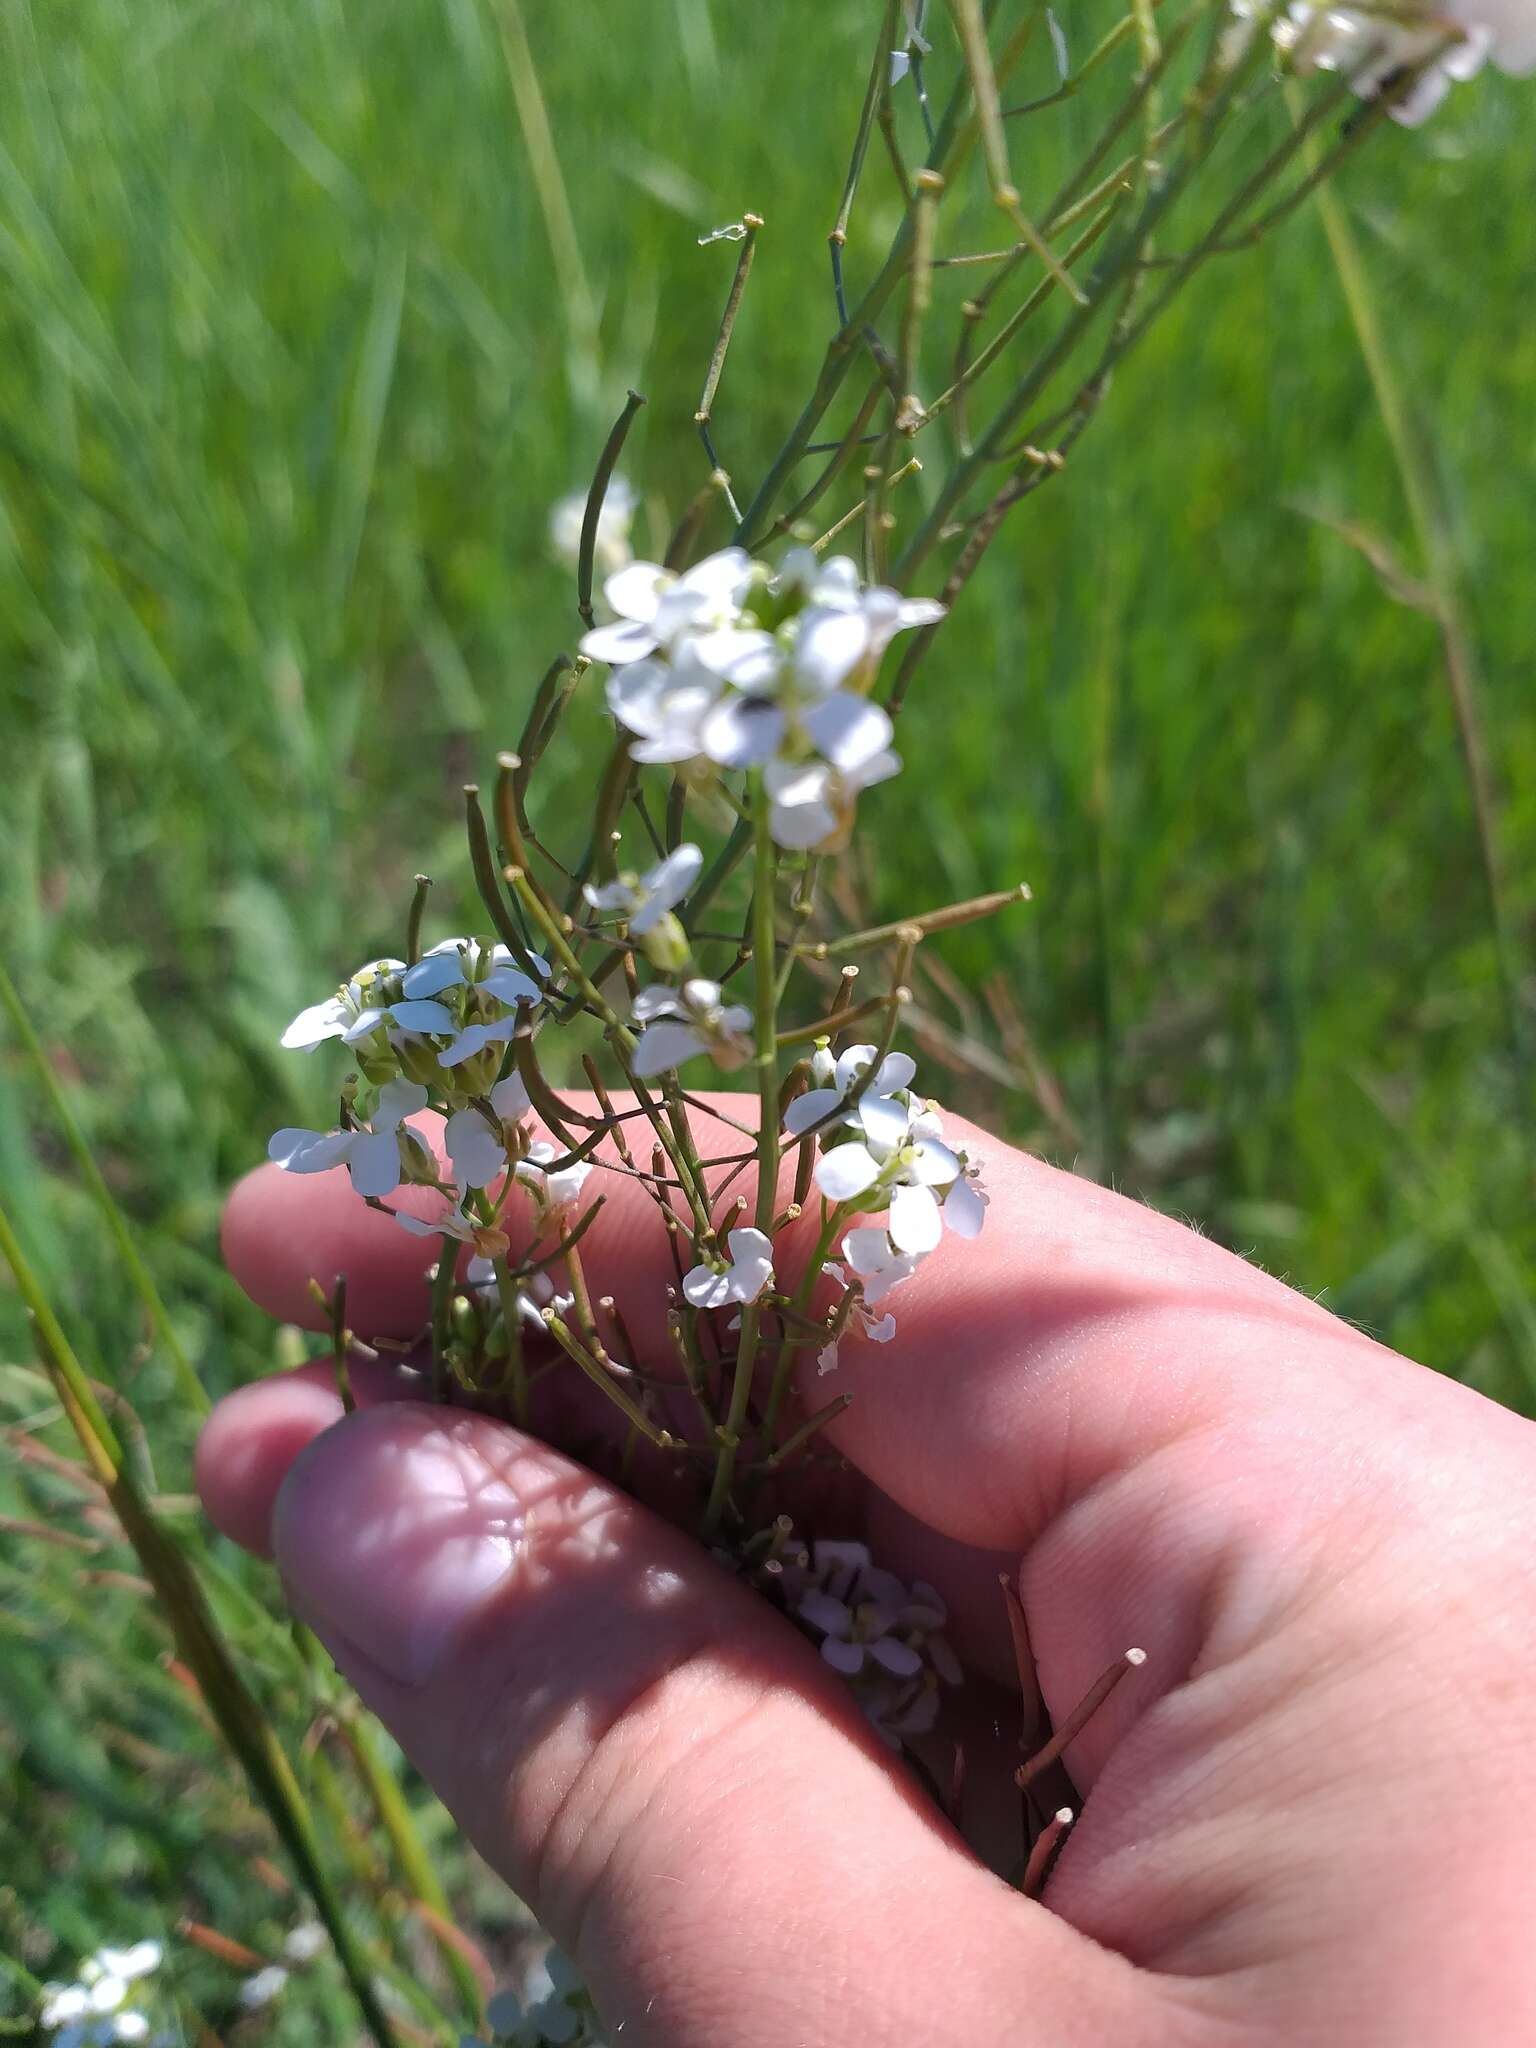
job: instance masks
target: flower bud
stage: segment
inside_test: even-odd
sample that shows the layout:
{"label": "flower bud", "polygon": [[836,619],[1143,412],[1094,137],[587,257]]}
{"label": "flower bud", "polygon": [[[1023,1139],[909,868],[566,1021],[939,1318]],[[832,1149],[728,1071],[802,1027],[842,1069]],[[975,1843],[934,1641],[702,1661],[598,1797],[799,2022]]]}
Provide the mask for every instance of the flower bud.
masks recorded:
{"label": "flower bud", "polygon": [[645,933],[641,942],[644,953],[652,965],[662,974],[680,974],[689,966],[691,956],[687,935],[678,917],[670,911],[663,914]]}

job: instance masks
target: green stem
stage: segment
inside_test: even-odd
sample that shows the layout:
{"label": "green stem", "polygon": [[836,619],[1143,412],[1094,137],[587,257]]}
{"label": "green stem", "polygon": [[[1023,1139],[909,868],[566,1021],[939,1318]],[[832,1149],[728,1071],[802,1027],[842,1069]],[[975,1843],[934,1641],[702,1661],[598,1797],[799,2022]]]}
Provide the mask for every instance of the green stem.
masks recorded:
{"label": "green stem", "polygon": [[[770,1234],[775,1213],[779,1158],[778,1074],[776,1043],[777,994],[774,901],[776,851],[770,832],[770,808],[761,772],[754,770],[751,781],[754,864],[754,889],[752,909],[755,1061],[759,1104],[755,1226]],[[744,1305],[728,1411],[719,1433],[720,1440],[712,1486],[701,1529],[701,1540],[709,1541],[718,1528],[729,1494],[749,1402],[761,1320],[761,1307],[755,1300]]]}

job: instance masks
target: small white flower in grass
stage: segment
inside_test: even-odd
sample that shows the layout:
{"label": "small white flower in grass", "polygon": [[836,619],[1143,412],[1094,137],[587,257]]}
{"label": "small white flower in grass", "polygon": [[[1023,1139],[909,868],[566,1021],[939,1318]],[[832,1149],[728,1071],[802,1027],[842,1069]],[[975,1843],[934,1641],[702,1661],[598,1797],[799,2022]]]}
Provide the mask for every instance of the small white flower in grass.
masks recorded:
{"label": "small white flower in grass", "polygon": [[633,1005],[632,1019],[643,1028],[633,1056],[634,1071],[640,1078],[652,1078],[706,1052],[725,1071],[742,1064],[750,1053],[751,1010],[744,1005],[724,1003],[719,983],[692,977],[676,989],[657,984],[640,992]]}
{"label": "small white flower in grass", "polygon": [[270,1964],[245,1979],[238,1991],[239,2004],[246,2010],[258,2010],[271,2004],[281,1995],[288,1982],[288,1971],[280,1965]]}
{"label": "small white flower in grass", "polygon": [[[905,1053],[888,1053],[869,1076],[879,1054],[874,1044],[851,1045],[835,1059],[828,1049],[818,1049],[811,1060],[814,1087],[792,1101],[783,1119],[786,1132],[794,1138],[816,1126],[844,1125],[860,1129],[871,1141],[886,1146],[900,1145],[908,1134],[912,1111],[907,1093],[916,1074],[915,1062]],[[849,1101],[868,1074],[869,1079],[855,1103]]]}
{"label": "small white flower in grass", "polygon": [[[867,1298],[862,1297],[854,1306],[850,1326],[856,1333],[872,1342],[883,1344],[893,1339],[897,1327],[894,1315],[889,1312],[878,1317],[871,1312]],[[836,1368],[839,1361],[839,1342],[833,1341],[818,1352],[818,1374],[823,1376]],[[823,1263],[822,1272],[839,1285],[845,1287],[849,1284],[844,1269],[834,1261]]]}
{"label": "small white flower in grass", "polygon": [[83,1982],[66,1985],[50,1981],[42,1986],[43,1995],[39,2018],[41,2026],[52,2029],[62,2027],[88,2016],[92,2011],[89,1990]]}
{"label": "small white flower in grass", "polygon": [[754,1227],[732,1229],[728,1236],[730,1260],[723,1270],[704,1263],[688,1272],[682,1283],[684,1296],[694,1307],[717,1310],[732,1303],[747,1303],[757,1299],[773,1281],[772,1245],[768,1236]]}
{"label": "small white flower in grass", "polygon": [[303,1965],[313,1961],[327,1949],[329,1938],[322,1924],[316,1920],[298,1923],[284,1938],[283,1953],[285,1960],[296,1965]]}
{"label": "small white flower in grass", "polygon": [[681,843],[643,876],[628,874],[602,886],[584,885],[583,895],[595,910],[624,917],[633,936],[640,937],[649,931],[684,898],[703,868],[703,855],[697,844]]}
{"label": "small white flower in grass", "polygon": [[320,1172],[346,1164],[356,1193],[379,1199],[398,1188],[407,1159],[414,1168],[430,1171],[430,1156],[418,1138],[402,1128],[403,1120],[427,1106],[428,1090],[411,1082],[391,1081],[380,1089],[370,1128],[324,1133],[288,1126],[275,1133],[269,1142],[267,1157],[287,1171],[302,1173]]}
{"label": "small white flower in grass", "polygon": [[454,1112],[447,1120],[443,1140],[454,1169],[453,1178],[462,1187],[482,1188],[490,1184],[506,1167],[505,1125],[528,1115],[530,1103],[522,1078],[514,1074],[497,1083],[488,1097],[493,1114],[489,1118],[480,1107],[472,1105]]}
{"label": "small white flower in grass", "polygon": [[578,1202],[585,1182],[593,1169],[588,1162],[579,1160],[550,1171],[551,1162],[566,1158],[569,1148],[540,1139],[531,1144],[514,1169],[515,1177],[532,1191],[537,1205],[542,1212],[556,1211]]}
{"label": "small white flower in grass", "polygon": [[162,1964],[164,1953],[162,1943],[147,1938],[121,1950],[103,1946],[86,1966],[103,1974],[117,1977],[126,1981],[133,1981],[157,1971]]}
{"label": "small white flower in grass", "polygon": [[[615,574],[631,561],[630,531],[637,502],[635,490],[621,474],[611,474],[597,520],[593,560],[604,576]],[[588,494],[585,490],[563,495],[551,509],[549,527],[550,547],[557,559],[573,567],[578,563]]]}

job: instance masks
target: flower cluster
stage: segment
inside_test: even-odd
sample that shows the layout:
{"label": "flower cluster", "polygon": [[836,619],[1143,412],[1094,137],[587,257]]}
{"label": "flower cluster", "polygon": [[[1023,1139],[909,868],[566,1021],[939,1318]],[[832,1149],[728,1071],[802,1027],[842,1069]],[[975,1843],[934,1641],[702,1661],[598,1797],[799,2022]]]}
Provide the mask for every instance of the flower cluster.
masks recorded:
{"label": "flower cluster", "polygon": [[889,716],[867,696],[883,654],[897,632],[940,620],[945,608],[930,600],[907,600],[891,589],[866,586],[847,556],[822,561],[804,547],[791,550],[775,573],[738,548],[727,548],[679,574],[649,562],[633,562],[606,580],[605,597],[616,619],[587,633],[581,652],[612,667],[607,704],[618,722],[636,736],[630,750],[636,762],[673,764],[697,776],[739,769],[760,770],[771,806],[771,831],[778,846],[802,851],[844,843],[859,791],[899,772]]}
{"label": "flower cluster", "polygon": [[[1405,126],[1418,126],[1439,106],[1453,83],[1471,80],[1489,60],[1511,76],[1536,73],[1536,13],[1527,0],[1454,0],[1433,12],[1419,5],[1387,7],[1319,5],[1313,0],[1292,0],[1270,23],[1271,39],[1298,73],[1333,72],[1346,76],[1360,97],[1373,99],[1416,70],[1419,74],[1388,110],[1393,120]],[[1240,44],[1271,11],[1258,0],[1231,0]]]}
{"label": "flower cluster", "polygon": [[[289,1172],[313,1173],[345,1165],[357,1194],[377,1202],[404,1184],[432,1187],[451,1196],[451,1216],[430,1226],[397,1211],[399,1225],[416,1234],[448,1233],[472,1243],[484,1236],[485,1220],[467,1214],[469,1199],[510,1171],[532,1191],[540,1215],[557,1210],[578,1196],[585,1167],[549,1172],[555,1148],[528,1141],[520,1125],[531,1109],[526,1089],[516,1073],[501,1074],[510,1039],[546,995],[548,962],[528,952],[518,965],[509,947],[458,937],[438,944],[412,965],[386,958],[361,967],[335,995],[299,1013],[282,1036],[283,1047],[310,1049],[335,1039],[350,1047],[374,1096],[370,1114],[360,1116],[355,1099],[344,1103],[344,1127],[327,1132],[284,1126],[269,1140],[268,1157]],[[435,1157],[406,1121],[426,1108],[431,1099],[447,1110],[443,1139],[455,1185],[444,1184]]]}
{"label": "flower cluster", "polygon": [[[788,1137],[806,1143],[815,1135],[822,1149],[814,1170],[815,1184],[840,1214],[886,1215],[885,1224],[855,1227],[842,1239],[842,1255],[859,1284],[857,1327],[874,1342],[886,1342],[895,1332],[894,1317],[870,1315],[898,1284],[911,1276],[948,1228],[962,1238],[975,1239],[983,1227],[987,1199],[979,1186],[979,1165],[943,1141],[941,1121],[932,1103],[913,1094],[916,1065],[905,1053],[881,1054],[873,1044],[858,1044],[835,1057],[827,1045],[819,1045],[811,1062],[814,1086],[790,1102],[783,1121]],[[819,1354],[822,1372],[838,1362],[835,1340]],[[830,1261],[822,1270],[842,1285],[848,1282],[844,1268]]]}
{"label": "flower cluster", "polygon": [[170,2035],[151,2036],[150,2019],[129,2002],[133,1986],[150,1977],[160,1966],[164,1955],[159,1942],[145,1939],[122,1949],[103,1947],[81,1965],[77,1980],[71,1984],[45,1983],[39,2023],[51,2036],[51,2048],[97,2048],[97,2044],[170,2042]]}
{"label": "flower cluster", "polygon": [[[519,1989],[503,1989],[491,1996],[486,2007],[486,2021],[496,2042],[513,2044],[513,2048],[542,2048],[542,2044],[570,2044],[581,2040],[595,2048],[596,2036],[590,2031],[591,2005],[578,1973],[560,1950],[552,1947],[532,1965]],[[490,2044],[472,2036],[463,2036],[460,2048],[490,2048]]]}
{"label": "flower cluster", "polygon": [[920,1581],[909,1586],[895,1575],[874,1565],[868,1548],[861,1542],[818,1540],[806,1551],[777,1560],[767,1568],[790,1613],[818,1642],[823,1659],[847,1679],[865,1712],[890,1747],[933,1729],[938,1716],[941,1686],[959,1686],[964,1674],[942,1631],[947,1621],[946,1604],[934,1588]]}

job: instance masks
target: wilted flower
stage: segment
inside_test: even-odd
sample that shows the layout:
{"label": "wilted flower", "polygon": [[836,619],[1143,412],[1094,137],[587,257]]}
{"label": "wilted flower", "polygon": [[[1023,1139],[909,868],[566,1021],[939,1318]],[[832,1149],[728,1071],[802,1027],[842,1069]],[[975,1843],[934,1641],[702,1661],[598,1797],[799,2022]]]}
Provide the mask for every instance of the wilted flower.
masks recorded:
{"label": "wilted flower", "polygon": [[903,1736],[927,1731],[936,1720],[939,1684],[958,1685],[964,1675],[941,1632],[948,1615],[942,1596],[921,1581],[909,1587],[900,1578],[873,1565],[867,1545],[850,1541],[816,1541],[804,1563],[784,1565],[778,1579],[791,1614],[819,1639],[823,1659],[852,1681],[855,1695],[886,1741],[897,1747]]}
{"label": "wilted flower", "polygon": [[425,1108],[428,1098],[427,1089],[411,1082],[391,1081],[380,1089],[370,1127],[321,1133],[299,1127],[284,1127],[269,1140],[268,1158],[285,1170],[300,1173],[321,1172],[346,1164],[356,1193],[378,1199],[396,1190],[406,1169],[431,1175],[432,1158],[419,1139],[401,1127],[405,1118]]}
{"label": "wilted flower", "polygon": [[[635,490],[620,473],[611,474],[597,520],[594,544],[594,561],[606,576],[617,572],[633,558],[629,537],[637,500]],[[550,547],[556,558],[573,567],[578,561],[588,493],[580,490],[561,497],[551,509],[549,527]]]}
{"label": "wilted flower", "polygon": [[704,1263],[689,1271],[682,1282],[685,1298],[695,1307],[714,1310],[732,1303],[746,1303],[757,1299],[773,1281],[772,1241],[759,1229],[747,1227],[730,1230],[728,1237],[730,1260],[722,1269]]}
{"label": "wilted flower", "polygon": [[[894,1315],[889,1312],[877,1318],[871,1311],[867,1299],[863,1296],[861,1282],[861,1295],[854,1303],[850,1324],[862,1337],[879,1344],[887,1343],[894,1337],[897,1325]],[[818,1352],[818,1374],[823,1375],[835,1369],[839,1360],[839,1342],[835,1339]],[[822,1272],[841,1286],[848,1286],[847,1276],[842,1266],[831,1260],[822,1265]],[[918,1262],[914,1259],[910,1263],[912,1271]]]}
{"label": "wilted flower", "polygon": [[633,1056],[634,1072],[641,1078],[655,1077],[705,1052],[726,1071],[743,1063],[751,1048],[745,1035],[750,1031],[753,1016],[747,1006],[724,1004],[720,984],[700,978],[685,980],[677,990],[659,984],[644,990],[635,999],[631,1018],[643,1028]]}

